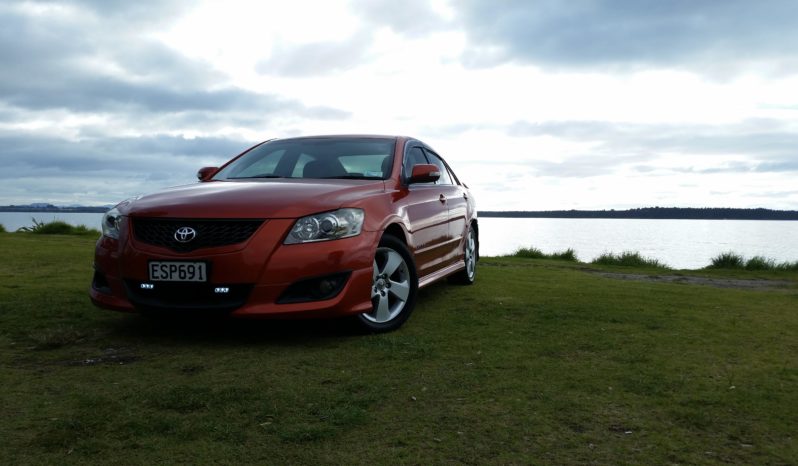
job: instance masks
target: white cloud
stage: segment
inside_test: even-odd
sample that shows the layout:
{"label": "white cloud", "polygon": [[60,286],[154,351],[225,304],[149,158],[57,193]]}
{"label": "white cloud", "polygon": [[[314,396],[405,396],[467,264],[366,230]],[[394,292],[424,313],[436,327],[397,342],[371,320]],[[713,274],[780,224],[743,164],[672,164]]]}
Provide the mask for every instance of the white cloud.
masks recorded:
{"label": "white cloud", "polygon": [[[659,205],[798,208],[798,194],[789,189],[798,170],[798,77],[788,45],[798,40],[785,17],[771,22],[734,15],[734,10],[711,2],[660,4],[658,16],[629,2],[595,1],[590,12],[567,2],[448,2],[443,0],[402,2],[345,1],[115,2],[67,0],[58,3],[21,2],[0,4],[0,58],[7,67],[0,77],[0,134],[16,136],[17,146],[0,147],[0,158],[6,165],[20,147],[35,152],[37,138],[65,146],[56,183],[35,184],[25,181],[0,185],[0,204],[42,199],[110,203],[123,194],[113,186],[140,192],[179,180],[191,180],[198,165],[232,155],[229,150],[186,158],[187,142],[240,141],[242,146],[266,138],[307,134],[352,133],[406,134],[418,137],[438,149],[476,193],[481,209],[620,208]],[[124,182],[108,185],[99,176],[87,191],[87,167],[97,159],[80,157],[81,153],[94,154],[104,143],[117,144],[106,160],[126,168],[108,172]],[[710,12],[720,12],[719,21],[705,30],[694,28],[691,19],[705,17]],[[608,37],[592,26],[597,18],[608,18],[617,26]],[[791,3],[775,1],[771,11],[791,11]],[[151,176],[165,167],[175,172],[169,179]],[[46,144],[30,160],[44,162]],[[754,8],[737,2],[741,16]],[[674,30],[683,34],[682,40],[665,35]],[[585,28],[558,29],[557,23]],[[148,144],[128,144],[135,137]]]}

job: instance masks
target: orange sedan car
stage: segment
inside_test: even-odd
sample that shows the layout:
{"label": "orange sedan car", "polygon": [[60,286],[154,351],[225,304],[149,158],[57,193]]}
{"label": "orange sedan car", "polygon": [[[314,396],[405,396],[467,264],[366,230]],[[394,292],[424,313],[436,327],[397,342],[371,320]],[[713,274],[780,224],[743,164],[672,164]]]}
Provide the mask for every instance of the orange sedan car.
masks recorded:
{"label": "orange sedan car", "polygon": [[474,197],[436,152],[419,140],[406,137],[368,136],[320,136],[270,140],[254,146],[220,168],[208,167],[199,170],[197,184],[176,187],[123,202],[106,213],[102,223],[103,234],[96,245],[94,275],[89,295],[97,306],[118,311],[190,314],[203,311],[227,313],[235,317],[317,317],[350,316],[367,331],[390,331],[402,325],[414,309],[418,289],[445,277],[466,284],[474,283],[479,250],[479,232]]}

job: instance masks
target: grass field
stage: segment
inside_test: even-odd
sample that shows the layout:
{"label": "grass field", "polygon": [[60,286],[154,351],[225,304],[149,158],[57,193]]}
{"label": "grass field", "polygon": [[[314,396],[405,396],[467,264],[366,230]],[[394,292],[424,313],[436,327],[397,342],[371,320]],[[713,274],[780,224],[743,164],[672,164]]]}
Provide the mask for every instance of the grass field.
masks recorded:
{"label": "grass field", "polygon": [[476,286],[439,285],[423,290],[415,314],[399,332],[358,337],[336,321],[159,321],[94,309],[88,299],[94,237],[0,233],[0,464],[620,464],[798,464],[798,272],[718,270],[691,272],[589,265],[546,259],[482,258]]}

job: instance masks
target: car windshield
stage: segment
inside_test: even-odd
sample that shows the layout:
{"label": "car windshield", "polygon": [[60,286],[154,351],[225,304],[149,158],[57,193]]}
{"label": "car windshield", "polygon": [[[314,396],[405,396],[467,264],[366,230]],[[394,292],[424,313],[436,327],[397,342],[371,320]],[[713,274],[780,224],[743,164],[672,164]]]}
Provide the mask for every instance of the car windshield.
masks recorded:
{"label": "car windshield", "polygon": [[392,169],[395,140],[386,138],[309,138],[303,139],[278,140],[262,144],[252,149],[219,171],[212,179],[217,180],[266,179],[273,178],[348,179],[366,179],[383,180],[388,178]]}

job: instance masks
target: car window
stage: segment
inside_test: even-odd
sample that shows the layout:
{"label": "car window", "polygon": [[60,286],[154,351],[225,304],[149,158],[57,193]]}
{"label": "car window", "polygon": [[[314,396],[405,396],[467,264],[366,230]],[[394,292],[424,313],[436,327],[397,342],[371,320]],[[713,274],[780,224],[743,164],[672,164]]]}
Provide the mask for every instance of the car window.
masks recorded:
{"label": "car window", "polygon": [[370,154],[368,155],[361,155],[341,156],[339,160],[341,164],[349,174],[358,175],[362,175],[366,177],[381,177],[389,175],[386,173],[390,167],[390,162],[392,155]]}
{"label": "car window", "polygon": [[387,138],[333,137],[329,138],[302,138],[270,141],[253,148],[220,170],[212,179],[217,180],[234,180],[264,178],[301,178],[324,179],[336,178],[353,179],[387,179],[390,174],[395,146],[395,139]]}
{"label": "car window", "polygon": [[411,148],[408,152],[404,162],[404,175],[406,179],[409,178],[412,173],[412,166],[419,164],[427,164],[429,163],[423,151],[420,147],[416,146]]}
{"label": "car window", "polygon": [[305,166],[309,162],[313,160],[313,158],[307,154],[303,154],[305,153],[299,155],[292,171],[291,177],[300,178],[303,176]]}
{"label": "car window", "polygon": [[252,158],[246,161],[251,163],[240,164],[237,170],[230,173],[230,177],[259,177],[275,175],[275,171],[278,165],[283,159],[287,150],[281,149],[266,153],[262,158]]}
{"label": "car window", "polygon": [[434,183],[441,185],[452,185],[453,183],[446,166],[440,157],[436,154],[430,151],[427,151],[427,156],[431,163],[435,165],[439,168],[440,174],[440,178]]}

